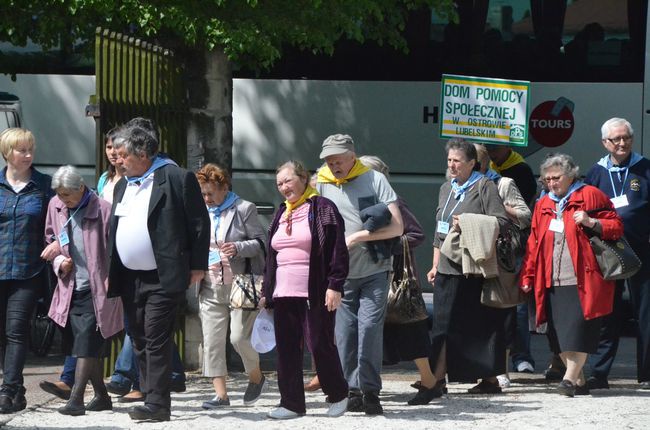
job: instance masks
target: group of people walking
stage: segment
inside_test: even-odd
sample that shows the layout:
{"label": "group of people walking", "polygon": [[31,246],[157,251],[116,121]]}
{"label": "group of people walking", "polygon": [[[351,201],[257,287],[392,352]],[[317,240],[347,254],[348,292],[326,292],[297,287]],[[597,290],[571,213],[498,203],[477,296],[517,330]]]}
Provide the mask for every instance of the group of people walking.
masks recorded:
{"label": "group of people walking", "polygon": [[[234,193],[228,171],[211,163],[192,174],[158,151],[157,127],[149,120],[137,118],[108,132],[105,146],[110,165],[94,194],[74,167],[63,166],[50,178],[32,167],[35,139],[27,129],[6,129],[0,136],[0,149],[8,166],[0,172],[0,292],[4,341],[4,370],[0,396],[0,413],[12,413],[27,407],[22,377],[28,321],[40,292],[48,261],[58,280],[48,316],[62,328],[67,377],[56,383],[43,382],[40,387],[68,401],[58,412],[71,416],[111,409],[115,382],[104,385],[101,364],[108,340],[125,328],[136,369],[135,394],[124,388],[124,398],[145,402],[128,413],[134,421],[165,421],[170,419],[170,391],[174,390],[172,333],[177,310],[190,286],[198,297],[203,340],[203,375],[212,378],[215,394],[203,403],[204,410],[228,407],[226,344],[228,338],[242,359],[249,382],[242,400],[246,406],[257,402],[268,385],[250,338],[259,309],[272,309],[277,350],[277,375],[281,401],[268,415],[271,419],[290,419],[306,414],[302,365],[304,346],[310,350],[318,378],[308,386],[319,385],[327,396],[329,417],[337,417],[348,411],[376,415],[384,413],[380,402],[382,362],[413,360],[418,368],[417,394],[407,403],[422,406],[447,392],[446,382],[479,382],[468,392],[492,395],[508,385],[507,364],[509,352],[517,369],[531,369],[526,305],[495,306],[484,301],[486,286],[498,283],[518,286],[534,310],[536,327],[546,327],[551,352],[558,354],[566,370],[557,389],[562,396],[587,395],[590,389],[605,388],[620,334],[620,301],[625,282],[604,281],[588,240],[592,234],[607,240],[626,236],[643,262],[650,253],[649,201],[650,161],[632,152],[633,128],[625,119],[613,118],[602,126],[602,142],[608,153],[581,180],[578,167],[567,154],[550,154],[540,167],[543,194],[537,195],[532,171],[511,148],[479,145],[453,138],[446,144],[447,180],[440,189],[435,217],[432,265],[425,276],[433,286],[433,323],[431,337],[426,321],[384,325],[394,257],[402,252],[402,238],[411,249],[424,241],[425,231],[389,183],[388,166],[375,156],[358,157],[350,135],[332,134],[323,141],[319,158],[324,161],[312,183],[310,172],[297,160],[285,162],[276,171],[276,186],[283,199],[267,231],[260,223],[255,205]],[[643,388],[650,388],[649,269],[644,266],[628,283],[639,323],[637,376]],[[514,274],[500,268],[495,248],[499,237],[514,228],[528,242]],[[231,307],[231,293],[242,277],[264,277],[257,310]],[[83,395],[90,380],[95,396],[86,404]],[[582,369],[589,358],[593,373],[587,379]]]}

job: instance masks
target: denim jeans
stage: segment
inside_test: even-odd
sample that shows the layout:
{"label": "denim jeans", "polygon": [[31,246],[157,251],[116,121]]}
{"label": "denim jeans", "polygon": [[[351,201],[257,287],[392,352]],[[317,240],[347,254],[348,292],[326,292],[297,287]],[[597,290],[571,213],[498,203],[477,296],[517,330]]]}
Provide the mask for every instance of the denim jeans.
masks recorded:
{"label": "denim jeans", "polygon": [[517,306],[515,342],[513,351],[511,353],[511,358],[515,371],[518,365],[518,364],[525,361],[530,363],[535,368],[535,362],[530,352],[530,341],[531,337],[529,329],[529,314],[528,309],[529,303],[524,303]]}
{"label": "denim jeans", "polygon": [[383,328],[385,316],[388,291],[388,272],[382,272],[360,279],[347,279],[344,285],[344,295],[341,306],[337,309],[335,331],[338,350],[344,374],[351,391],[360,390],[365,393],[379,393],[382,387],[380,375],[383,355]]}
{"label": "denim jeans", "polygon": [[70,387],[74,386],[76,364],[77,360],[76,357],[66,356],[64,362],[63,370],[60,376],[60,380]]}
{"label": "denim jeans", "polygon": [[0,280],[0,322],[5,339],[3,369],[3,380],[1,391],[12,396],[19,392],[24,392],[23,382],[24,384],[23,373],[28,345],[30,320],[35,308],[36,303],[41,293],[42,273],[30,279],[22,280]]}

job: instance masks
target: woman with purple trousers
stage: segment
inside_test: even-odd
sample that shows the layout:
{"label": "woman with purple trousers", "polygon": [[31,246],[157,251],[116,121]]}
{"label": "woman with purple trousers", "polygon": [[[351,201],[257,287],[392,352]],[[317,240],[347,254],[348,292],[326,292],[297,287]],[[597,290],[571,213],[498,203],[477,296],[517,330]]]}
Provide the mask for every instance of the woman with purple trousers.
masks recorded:
{"label": "woman with purple trousers", "polygon": [[259,305],[274,309],[275,333],[278,357],[278,384],[281,396],[280,406],[267,414],[272,419],[289,419],[304,415],[306,411],[302,367],[303,355],[302,340],[305,339],[315,361],[317,375],[330,404],[327,416],[334,417],[342,415],[347,409],[348,386],[344,377],[334,337],[336,309],[340,305],[344,283],[348,273],[349,257],[344,235],[343,220],[335,205],[328,199],[318,196],[316,190],[309,186],[309,172],[297,161],[289,161],[278,168],[276,178],[278,190],[286,200],[279,208],[271,225],[264,281],[264,297]]}

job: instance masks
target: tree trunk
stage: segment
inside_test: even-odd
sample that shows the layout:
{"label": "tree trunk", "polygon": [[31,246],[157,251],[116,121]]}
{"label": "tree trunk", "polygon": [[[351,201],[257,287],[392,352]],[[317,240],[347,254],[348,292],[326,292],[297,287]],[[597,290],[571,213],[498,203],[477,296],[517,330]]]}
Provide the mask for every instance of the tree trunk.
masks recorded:
{"label": "tree trunk", "polygon": [[231,64],[221,48],[213,51],[197,53],[189,56],[186,70],[189,107],[189,116],[187,126],[187,133],[188,169],[195,171],[207,163],[215,163],[231,171],[232,165],[232,147],[233,143],[232,122],[232,73]]}
{"label": "tree trunk", "polygon": [[[231,171],[233,138],[232,125],[232,74],[230,62],[221,49],[210,52],[198,52],[187,56],[186,69],[189,110],[187,125],[187,168],[195,172],[207,163],[215,163]],[[187,294],[188,311],[185,322],[185,352],[184,362],[187,369],[198,369],[202,362],[202,335],[200,321],[198,317],[198,291],[190,288]]]}

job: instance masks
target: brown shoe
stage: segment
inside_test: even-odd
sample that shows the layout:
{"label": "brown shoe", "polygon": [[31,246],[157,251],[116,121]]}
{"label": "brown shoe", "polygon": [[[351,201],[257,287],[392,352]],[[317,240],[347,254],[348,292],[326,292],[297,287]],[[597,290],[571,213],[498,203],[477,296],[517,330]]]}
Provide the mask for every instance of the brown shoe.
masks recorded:
{"label": "brown shoe", "polygon": [[319,381],[318,376],[314,376],[310,382],[306,384],[304,384],[304,391],[309,392],[313,392],[318,390],[322,388]]}
{"label": "brown shoe", "polygon": [[70,387],[62,381],[57,381],[53,383],[48,381],[41,381],[38,386],[44,391],[54,395],[64,400],[69,400],[71,391]]}
{"label": "brown shoe", "polygon": [[494,382],[486,380],[482,380],[479,384],[467,390],[469,394],[497,394],[502,393],[502,390],[498,383],[499,382]]}
{"label": "brown shoe", "polygon": [[134,390],[123,396],[118,398],[118,402],[121,403],[126,403],[141,402],[145,400],[145,397],[142,392]]}

